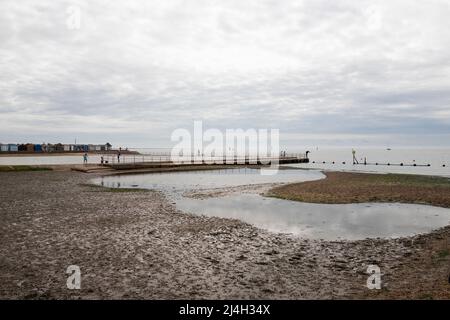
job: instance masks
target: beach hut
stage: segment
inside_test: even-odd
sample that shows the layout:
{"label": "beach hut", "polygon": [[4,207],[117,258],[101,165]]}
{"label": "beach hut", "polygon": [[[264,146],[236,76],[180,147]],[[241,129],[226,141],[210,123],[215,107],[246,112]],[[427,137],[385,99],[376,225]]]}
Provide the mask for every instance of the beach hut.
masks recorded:
{"label": "beach hut", "polygon": [[8,144],[8,151],[11,152],[18,152],[18,145],[16,144]]}
{"label": "beach hut", "polygon": [[64,144],[63,146],[63,150],[64,152],[68,152],[71,151],[71,145],[67,144]]}
{"label": "beach hut", "polygon": [[90,152],[94,152],[95,150],[95,145],[91,144],[89,144],[88,147],[88,151]]}
{"label": "beach hut", "polygon": [[57,143],[55,146],[55,151],[58,152],[64,152],[64,145],[60,143]]}
{"label": "beach hut", "polygon": [[35,144],[34,147],[34,152],[42,152],[42,145],[38,144]]}
{"label": "beach hut", "polygon": [[28,143],[25,145],[25,151],[30,152],[34,152],[34,144]]}
{"label": "beach hut", "polygon": [[26,145],[24,144],[20,144],[16,147],[18,147],[18,151],[21,152],[26,151]]}
{"label": "beach hut", "polygon": [[9,150],[8,145],[6,144],[0,144],[0,152],[8,152]]}

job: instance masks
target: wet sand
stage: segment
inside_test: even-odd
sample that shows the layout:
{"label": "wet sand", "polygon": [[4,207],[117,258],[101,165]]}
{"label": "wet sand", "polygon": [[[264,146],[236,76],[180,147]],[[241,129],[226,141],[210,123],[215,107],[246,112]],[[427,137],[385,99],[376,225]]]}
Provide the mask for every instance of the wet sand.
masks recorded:
{"label": "wet sand", "polygon": [[[261,230],[236,220],[203,217],[179,212],[162,193],[154,191],[117,191],[86,185],[96,175],[77,172],[53,171],[32,172],[0,172],[0,299],[7,299],[197,299],[312,299],[375,298],[450,298],[449,269],[450,260],[449,253],[450,226],[427,235],[391,240],[376,239],[351,242],[344,241],[334,242],[305,240],[282,234],[276,234]],[[368,290],[366,269],[369,264],[378,264],[383,274],[383,290]],[[67,290],[65,269],[70,265],[79,265],[82,275],[81,290]]]}

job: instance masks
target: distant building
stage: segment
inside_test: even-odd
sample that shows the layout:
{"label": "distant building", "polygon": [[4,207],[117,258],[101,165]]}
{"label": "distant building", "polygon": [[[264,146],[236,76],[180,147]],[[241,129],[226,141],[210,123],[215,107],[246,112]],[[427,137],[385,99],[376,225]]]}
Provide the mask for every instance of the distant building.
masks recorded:
{"label": "distant building", "polygon": [[18,152],[18,145],[16,144],[8,144],[8,151],[11,152]]}
{"label": "distant building", "polygon": [[54,144],[49,143],[35,144],[30,143],[14,144],[4,144],[0,143],[0,152],[40,152],[38,153],[45,152],[95,152],[108,151],[112,149],[112,145],[110,143],[102,144],[64,144],[60,143]]}

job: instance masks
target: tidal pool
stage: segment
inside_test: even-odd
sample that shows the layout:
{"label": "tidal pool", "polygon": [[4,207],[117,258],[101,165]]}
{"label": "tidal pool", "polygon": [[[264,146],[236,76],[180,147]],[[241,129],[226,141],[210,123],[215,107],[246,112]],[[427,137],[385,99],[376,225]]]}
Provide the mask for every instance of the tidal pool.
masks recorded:
{"label": "tidal pool", "polygon": [[302,182],[322,179],[326,177],[320,171],[314,170],[290,169],[282,169],[273,174],[273,172],[250,168],[241,168],[239,169],[205,170],[178,172],[156,173],[108,176],[95,179],[94,183],[107,187],[120,188],[128,188],[133,187],[177,192],[184,191],[191,191],[247,185],[272,183],[295,182]]}
{"label": "tidal pool", "polygon": [[92,182],[103,186],[117,188],[142,188],[162,190],[175,201],[177,208],[185,212],[202,215],[238,219],[273,232],[286,233],[305,238],[331,240],[356,240],[368,238],[394,238],[426,233],[450,224],[450,209],[421,205],[389,203],[343,204],[312,204],[266,197],[253,193],[230,194],[225,196],[200,199],[182,196],[185,192],[266,183],[289,183],[323,179],[324,175],[319,171],[311,170],[289,169],[280,170],[274,175],[261,175],[260,169],[241,168],[243,169],[233,169],[179,172],[107,176],[95,179]]}
{"label": "tidal pool", "polygon": [[339,204],[313,204],[265,197],[255,194],[241,194],[216,198],[196,199],[183,197],[177,200],[177,207],[182,211],[210,216],[238,219],[267,230],[279,233],[288,233],[298,236],[311,239],[338,240],[356,240],[368,238],[393,238],[425,233],[444,226],[450,224],[450,210],[431,206],[393,203]]}

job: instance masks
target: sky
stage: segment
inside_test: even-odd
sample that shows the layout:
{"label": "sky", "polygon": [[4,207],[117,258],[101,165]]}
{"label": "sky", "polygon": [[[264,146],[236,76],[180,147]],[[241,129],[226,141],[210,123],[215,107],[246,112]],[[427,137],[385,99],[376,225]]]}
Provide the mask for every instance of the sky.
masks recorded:
{"label": "sky", "polygon": [[414,1],[392,0],[325,1],[321,0],[188,0],[66,1],[0,0],[0,143],[23,142],[103,143],[131,147],[169,147],[171,133],[178,128],[192,130],[194,120],[201,120],[205,129],[280,129],[282,147],[295,149],[312,146],[450,146],[450,2],[446,0]]}

